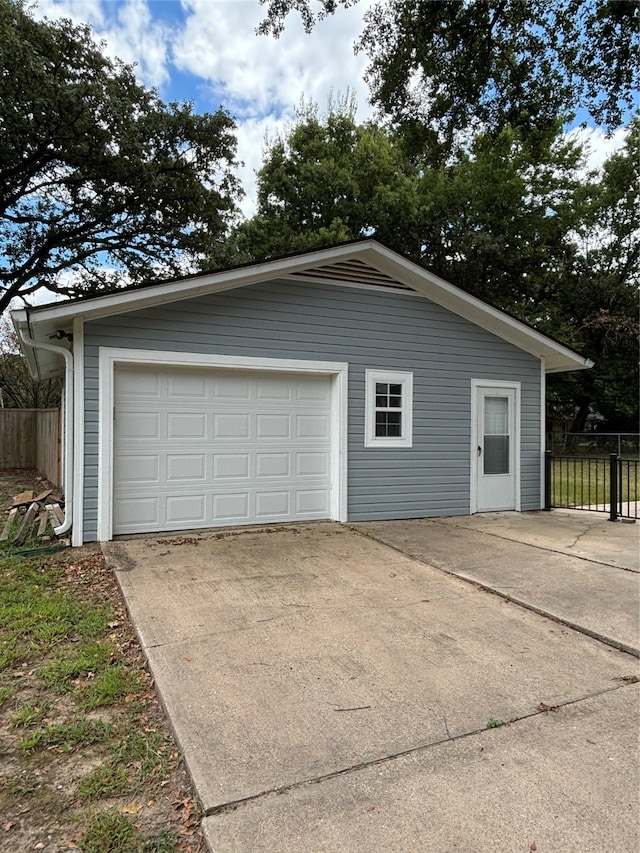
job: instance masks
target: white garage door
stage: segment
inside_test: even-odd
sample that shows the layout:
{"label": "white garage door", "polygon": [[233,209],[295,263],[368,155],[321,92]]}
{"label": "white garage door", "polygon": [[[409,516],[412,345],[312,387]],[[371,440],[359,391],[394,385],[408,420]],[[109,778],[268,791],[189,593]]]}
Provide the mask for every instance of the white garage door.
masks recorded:
{"label": "white garage door", "polygon": [[228,371],[187,368],[148,368],[121,366],[115,370],[113,534],[177,530],[202,527],[328,518],[330,514],[330,378],[325,376],[232,370]]}

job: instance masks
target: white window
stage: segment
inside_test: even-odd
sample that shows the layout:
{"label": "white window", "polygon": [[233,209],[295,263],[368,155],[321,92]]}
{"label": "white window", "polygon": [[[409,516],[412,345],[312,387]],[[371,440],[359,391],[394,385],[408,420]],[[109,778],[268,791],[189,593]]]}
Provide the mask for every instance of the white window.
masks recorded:
{"label": "white window", "polygon": [[365,370],[366,387],[365,414],[365,447],[412,447],[412,387],[413,373],[400,372]]}

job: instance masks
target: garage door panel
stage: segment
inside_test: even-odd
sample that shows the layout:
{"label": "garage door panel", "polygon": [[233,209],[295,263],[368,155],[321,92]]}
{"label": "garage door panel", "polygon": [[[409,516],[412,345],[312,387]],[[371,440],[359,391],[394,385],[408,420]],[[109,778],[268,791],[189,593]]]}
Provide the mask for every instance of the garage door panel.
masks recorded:
{"label": "garage door panel", "polygon": [[121,397],[125,398],[130,397],[137,400],[141,397],[159,397],[161,388],[159,372],[147,369],[142,375],[138,369],[124,368],[120,368],[118,372],[118,392]]}
{"label": "garage door panel", "polygon": [[284,401],[288,402],[292,399],[294,391],[291,381],[287,379],[262,377],[256,384],[256,391],[255,396],[256,400],[265,401],[271,400],[283,402]]}
{"label": "garage door panel", "polygon": [[210,386],[213,398],[221,400],[250,400],[251,396],[251,384],[250,380],[239,375],[219,375],[211,380]]}
{"label": "garage door panel", "polygon": [[[330,514],[330,378],[192,369],[168,370],[164,374],[138,366],[116,373],[116,412],[114,440],[114,533],[172,530],[258,522],[327,518]],[[142,399],[136,392],[149,386],[150,381],[155,392]]]}
{"label": "garage door panel", "polygon": [[329,418],[326,416],[312,415],[307,414],[296,416],[295,423],[295,434],[297,438],[304,439],[308,438],[329,440]]}
{"label": "garage door panel", "polygon": [[207,476],[207,459],[206,454],[166,454],[166,481],[170,483],[182,481],[205,480]]}
{"label": "garage door panel", "polygon": [[143,483],[150,485],[159,483],[160,479],[160,461],[157,454],[146,455],[134,454],[124,454],[117,457],[115,461],[114,472],[115,479],[123,483],[131,483],[139,485]]}
{"label": "garage door panel", "polygon": [[291,417],[287,414],[267,414],[265,415],[257,414],[255,424],[255,435],[258,440],[267,439],[282,439],[287,440],[291,438]]}
{"label": "garage door panel", "polygon": [[168,373],[167,378],[167,399],[171,400],[175,399],[182,400],[186,399],[190,400],[197,399],[204,400],[207,396],[207,385],[206,378],[201,374],[195,373],[189,376],[183,373],[177,374]]}
{"label": "garage door panel", "polygon": [[194,438],[205,439],[207,436],[207,419],[205,414],[201,413],[175,413],[169,412],[167,415],[167,438],[181,440],[185,439],[189,440]]}
{"label": "garage door panel", "polygon": [[178,496],[167,496],[165,505],[166,507],[166,520],[168,524],[175,524],[187,523],[193,526],[206,521],[206,495],[203,493]]}
{"label": "garage door panel", "polygon": [[278,516],[288,518],[291,512],[291,497],[289,491],[272,491],[270,492],[257,492],[255,498],[255,514],[258,519],[274,518]]}
{"label": "garage door panel", "polygon": [[159,497],[141,496],[128,498],[123,498],[118,501],[114,509],[114,530],[124,527],[131,527],[132,531],[155,530],[161,521]]}
{"label": "garage door panel", "polygon": [[215,520],[229,522],[233,520],[240,522],[247,522],[250,518],[250,497],[248,492],[236,492],[238,493],[220,494],[213,494],[213,515]]}
{"label": "garage door panel", "polygon": [[326,517],[329,511],[328,500],[328,495],[326,489],[318,488],[319,489],[299,490],[295,491],[296,505],[296,513],[303,514],[318,514],[322,517]]}
{"label": "garage door panel", "polygon": [[328,451],[323,452],[300,452],[295,454],[295,468],[296,476],[301,477],[313,476],[328,477],[330,472],[330,460]]}
{"label": "garage door panel", "polygon": [[295,385],[295,398],[298,402],[303,403],[307,402],[312,403],[324,402],[328,405],[330,401],[330,386],[326,383],[311,383],[304,381],[298,381]]}
{"label": "garage door panel", "polygon": [[250,461],[249,454],[245,453],[241,454],[213,454],[213,479],[229,479],[246,478],[250,476]]}
{"label": "garage door panel", "polygon": [[118,414],[117,419],[117,430],[119,435],[124,439],[159,439],[161,434],[161,417],[159,412],[153,413],[141,410],[125,411],[121,410]]}
{"label": "garage door panel", "polygon": [[213,439],[249,439],[250,435],[250,416],[247,414],[241,414],[231,413],[229,414],[214,414],[213,419]]}

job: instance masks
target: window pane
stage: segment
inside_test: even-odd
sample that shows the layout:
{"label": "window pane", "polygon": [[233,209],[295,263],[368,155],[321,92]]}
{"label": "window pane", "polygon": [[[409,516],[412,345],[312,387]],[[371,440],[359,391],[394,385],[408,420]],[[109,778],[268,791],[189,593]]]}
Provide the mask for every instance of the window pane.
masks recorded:
{"label": "window pane", "polygon": [[395,412],[377,411],[376,414],[375,433],[376,437],[401,437],[401,412]]}
{"label": "window pane", "polygon": [[387,395],[388,393],[389,387],[387,383],[376,383],[376,394]]}
{"label": "window pane", "polygon": [[484,426],[485,435],[504,435],[508,433],[508,397],[485,397]]}
{"label": "window pane", "polygon": [[402,404],[401,397],[399,396],[390,396],[389,401],[389,407],[394,408],[401,408]]}
{"label": "window pane", "polygon": [[402,391],[402,386],[399,384],[391,384],[389,387],[389,393],[393,395],[401,395]]}
{"label": "window pane", "polygon": [[485,435],[484,442],[484,474],[509,474],[509,435]]}
{"label": "window pane", "polygon": [[387,397],[385,396],[380,395],[376,395],[376,402],[375,404],[377,408],[383,408],[387,407]]}

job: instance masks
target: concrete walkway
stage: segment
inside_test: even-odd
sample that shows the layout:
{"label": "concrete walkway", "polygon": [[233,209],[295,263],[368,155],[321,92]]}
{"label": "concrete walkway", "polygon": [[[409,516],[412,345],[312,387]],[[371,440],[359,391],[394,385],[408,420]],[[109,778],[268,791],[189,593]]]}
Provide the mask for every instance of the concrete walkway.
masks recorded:
{"label": "concrete walkway", "polygon": [[611,523],[601,514],[578,511],[554,511],[533,513],[503,513],[421,520],[377,522],[352,525],[355,529],[422,561],[460,578],[472,581],[515,602],[640,657],[640,524]]}
{"label": "concrete walkway", "polygon": [[[367,524],[368,536],[335,523],[132,538],[105,545],[205,810],[204,828],[214,853],[264,853],[463,851],[566,853],[600,850],[633,853],[638,849],[638,661],[629,654],[454,577],[418,558],[375,540],[382,532]],[[581,558],[506,540],[503,534],[465,527],[482,521],[466,519],[412,523],[411,549],[433,534],[435,563],[457,557],[467,568],[499,545],[518,548],[515,564],[523,576],[549,559],[586,562]],[[619,568],[610,576],[610,595],[622,604],[639,575]],[[575,588],[587,616],[595,597],[586,571]],[[605,626],[608,639],[627,638],[628,624]],[[564,613],[571,599],[554,607]]]}

